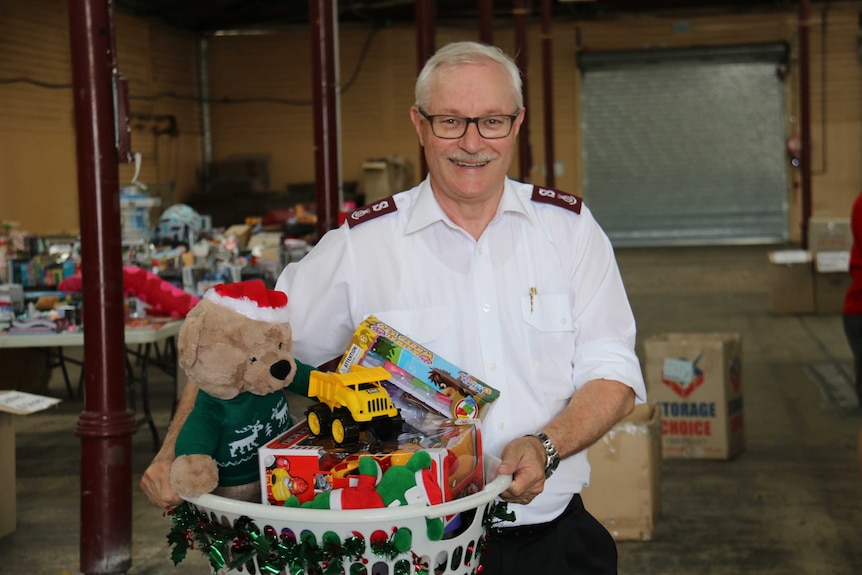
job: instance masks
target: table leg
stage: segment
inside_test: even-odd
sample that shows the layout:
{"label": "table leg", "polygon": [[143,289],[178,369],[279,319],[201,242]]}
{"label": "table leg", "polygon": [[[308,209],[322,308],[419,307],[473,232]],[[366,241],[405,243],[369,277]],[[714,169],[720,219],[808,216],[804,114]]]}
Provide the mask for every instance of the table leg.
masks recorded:
{"label": "table leg", "polygon": [[144,347],[144,351],[140,358],[141,364],[139,381],[141,382],[142,404],[144,415],[144,421],[146,421],[150,428],[153,440],[153,446],[154,452],[159,450],[160,442],[159,434],[150,410],[148,382],[148,367],[149,359],[152,347],[152,344],[146,343]]}
{"label": "table leg", "polygon": [[[142,344],[143,352],[140,345],[136,351],[126,347],[126,366],[128,374],[129,398],[130,408],[134,413],[136,409],[136,384],[140,382],[141,401],[143,416],[137,420],[137,426],[146,423],[150,429],[153,440],[153,450],[157,451],[160,445],[160,437],[150,409],[148,379],[148,371],[153,343]],[[134,355],[139,365],[139,372],[135,372],[132,361],[128,357]]]}
{"label": "table leg", "polygon": [[134,355],[137,359],[140,355],[140,351],[132,351],[128,348],[126,348],[125,360],[126,370],[126,391],[128,398],[129,408],[134,414],[136,411],[136,385],[135,387],[136,376],[132,362],[129,356]]}
{"label": "table leg", "polygon": [[[56,348],[56,352],[51,348],[46,348],[47,360],[47,369],[51,369],[58,366],[62,372],[67,390],[70,399],[74,399],[75,395],[71,384],[66,364],[62,346]],[[56,362],[54,359],[56,356]]]}
{"label": "table leg", "polygon": [[178,376],[179,368],[177,364],[178,360],[175,337],[169,337],[165,343],[165,355],[163,359],[164,366],[169,369],[172,376],[172,398],[171,417],[173,417],[176,411],[178,399]]}

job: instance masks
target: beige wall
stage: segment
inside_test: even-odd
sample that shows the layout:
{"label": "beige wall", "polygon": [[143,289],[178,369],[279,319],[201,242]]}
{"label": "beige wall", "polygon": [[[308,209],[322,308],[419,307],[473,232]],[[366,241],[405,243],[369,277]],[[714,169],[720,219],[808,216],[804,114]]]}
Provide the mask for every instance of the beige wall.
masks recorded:
{"label": "beige wall", "polygon": [[[67,3],[63,0],[5,0],[0,3],[0,80],[24,78],[54,86],[41,87],[26,83],[0,83],[0,219],[19,222],[21,228],[36,233],[78,233],[78,198]],[[172,189],[180,197],[197,187],[197,170],[200,163],[200,124],[197,101],[172,98],[142,99],[170,92],[197,97],[197,41],[195,35],[175,30],[160,24],[118,13],[115,17],[119,69],[129,80],[131,112],[138,115],[173,114],[177,118],[179,137],[154,136],[152,128],[164,126],[144,120],[133,120],[132,145],[144,158],[139,181],[154,184],[150,191],[170,202]],[[133,173],[131,167],[123,166],[120,171],[120,185],[129,184]]]}
{"label": "beige wall", "polygon": [[[236,154],[270,156],[270,188],[283,191],[288,184],[314,180],[310,36],[306,25],[257,36],[208,37],[213,156],[216,161]],[[784,9],[754,14],[680,14],[619,16],[603,21],[556,21],[552,28],[554,81],[555,157],[565,172],[556,180],[556,187],[581,194],[580,128],[576,55],[579,50],[643,49],[787,41],[793,54],[787,78],[787,137],[798,127],[798,89],[797,24],[795,4]],[[197,36],[138,18],[118,13],[116,24],[120,69],[129,79],[134,114],[175,114],[180,132],[179,137],[153,136],[153,122],[134,121],[133,145],[145,155],[141,178],[169,204],[186,198],[197,189],[201,141],[197,101]],[[0,84],[0,219],[20,220],[22,227],[38,232],[53,232],[78,228],[71,90],[41,88],[25,84]],[[862,1],[814,4],[810,23],[813,198],[814,215],[835,216],[846,214],[862,185],[862,69],[857,56],[858,18]],[[356,24],[340,25],[340,77],[345,84],[360,65],[356,80],[341,97],[343,180],[361,181],[363,160],[401,153],[419,167],[419,147],[408,116],[416,71],[415,32],[411,25],[390,26],[374,32],[365,59],[359,60],[372,29]],[[6,0],[0,3],[0,78],[25,77],[61,84],[70,82],[66,4],[63,0]],[[528,47],[530,136],[533,158],[532,181],[544,184],[544,161],[540,31],[537,22],[530,22]],[[788,227],[798,240],[801,193],[798,170],[789,167],[792,183],[787,190],[791,216]],[[436,32],[437,45],[456,39],[477,39],[476,23],[442,25]],[[512,21],[495,21],[494,40],[511,54],[515,43]],[[121,184],[131,179],[131,169],[121,168]],[[273,102],[241,101],[271,97]],[[166,93],[180,94],[193,99],[169,97]],[[517,176],[517,162],[510,173]]]}

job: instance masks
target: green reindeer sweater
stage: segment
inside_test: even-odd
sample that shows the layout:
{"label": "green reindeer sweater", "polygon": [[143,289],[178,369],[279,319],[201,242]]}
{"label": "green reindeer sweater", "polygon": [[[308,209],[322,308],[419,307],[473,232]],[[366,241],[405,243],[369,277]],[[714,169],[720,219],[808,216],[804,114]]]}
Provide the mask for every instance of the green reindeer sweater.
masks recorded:
{"label": "green reindeer sweater", "polygon": [[259,480],[258,448],[288,429],[292,422],[283,390],[263,396],[245,392],[230,400],[217,399],[203,392],[199,392],[194,406],[177,438],[175,449],[175,456],[199,454],[209,455],[217,462],[219,473],[219,486],[226,487],[247,484]]}

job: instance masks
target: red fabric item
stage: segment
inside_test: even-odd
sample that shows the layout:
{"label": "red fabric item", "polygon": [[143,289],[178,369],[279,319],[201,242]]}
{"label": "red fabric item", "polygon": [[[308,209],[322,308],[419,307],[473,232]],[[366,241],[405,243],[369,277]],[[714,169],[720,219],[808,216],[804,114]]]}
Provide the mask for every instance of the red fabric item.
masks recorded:
{"label": "red fabric item", "polygon": [[356,487],[334,489],[331,493],[330,498],[330,505],[332,509],[357,509],[380,508],[384,507],[383,500],[375,488],[377,480],[377,476],[363,475],[359,475],[357,479],[357,483]]}
{"label": "red fabric item", "polygon": [[150,306],[156,312],[173,317],[184,318],[193,307],[198,303],[199,299],[151,272],[135,266],[123,266],[124,290],[126,294],[138,298]]}
{"label": "red fabric item", "polygon": [[[153,312],[162,315],[180,318],[184,318],[193,307],[198,303],[199,299],[167,281],[155,274],[137,266],[123,266],[124,293],[128,296],[136,297],[151,307]],[[66,292],[82,292],[82,275],[78,273],[64,279],[59,285],[58,290]]]}
{"label": "red fabric item", "polygon": [[284,292],[272,290],[268,290],[262,280],[250,280],[246,281],[229,284],[219,284],[214,287],[216,292],[223,297],[238,299],[245,298],[255,302],[259,307],[266,308],[281,308],[287,305],[287,296]]}
{"label": "red fabric item", "polygon": [[843,309],[843,313],[847,315],[862,315],[862,193],[860,193],[854,202],[851,214],[851,227],[853,242],[850,254],[849,271],[851,278],[851,284],[846,294]]}
{"label": "red fabric item", "polygon": [[64,292],[77,293],[82,292],[83,288],[82,276],[80,272],[78,272],[62,280],[58,286],[57,290]]}

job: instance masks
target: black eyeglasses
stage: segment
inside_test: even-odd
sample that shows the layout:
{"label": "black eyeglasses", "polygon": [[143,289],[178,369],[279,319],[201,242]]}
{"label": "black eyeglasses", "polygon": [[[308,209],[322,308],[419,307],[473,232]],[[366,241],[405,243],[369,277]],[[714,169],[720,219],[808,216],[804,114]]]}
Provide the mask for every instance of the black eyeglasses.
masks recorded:
{"label": "black eyeglasses", "polygon": [[419,113],[429,122],[435,136],[442,139],[458,139],[464,136],[470,124],[475,123],[481,137],[488,139],[499,139],[507,137],[511,132],[515,119],[519,116],[520,112],[510,115],[491,115],[473,118],[454,115],[429,115],[422,108],[418,108]]}

